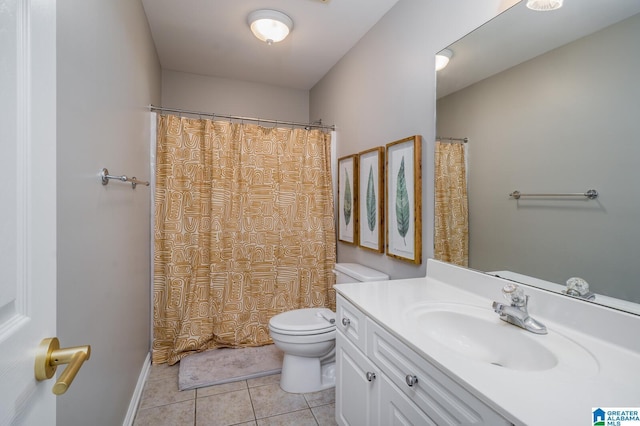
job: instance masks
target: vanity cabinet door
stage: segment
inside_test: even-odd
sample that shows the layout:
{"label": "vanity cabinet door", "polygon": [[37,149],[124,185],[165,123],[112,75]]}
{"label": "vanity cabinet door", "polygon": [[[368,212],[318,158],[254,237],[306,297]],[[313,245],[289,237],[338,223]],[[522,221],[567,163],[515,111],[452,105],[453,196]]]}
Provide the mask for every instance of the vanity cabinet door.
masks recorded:
{"label": "vanity cabinet door", "polygon": [[380,402],[378,405],[378,411],[379,425],[390,425],[437,426],[415,403],[402,392],[389,380],[385,374],[380,374]]}
{"label": "vanity cabinet door", "polygon": [[377,425],[378,421],[373,416],[375,402],[378,398],[380,385],[379,376],[374,365],[341,332],[336,332],[336,422],[342,426],[370,426]]}

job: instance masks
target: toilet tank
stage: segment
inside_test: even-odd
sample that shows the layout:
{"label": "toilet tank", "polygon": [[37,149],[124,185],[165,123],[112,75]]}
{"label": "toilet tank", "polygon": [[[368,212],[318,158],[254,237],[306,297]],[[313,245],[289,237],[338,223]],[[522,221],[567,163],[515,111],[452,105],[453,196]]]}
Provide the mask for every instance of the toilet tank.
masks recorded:
{"label": "toilet tank", "polygon": [[384,281],[389,279],[388,275],[384,273],[362,265],[354,263],[336,263],[333,271],[336,276],[336,284],[373,281]]}

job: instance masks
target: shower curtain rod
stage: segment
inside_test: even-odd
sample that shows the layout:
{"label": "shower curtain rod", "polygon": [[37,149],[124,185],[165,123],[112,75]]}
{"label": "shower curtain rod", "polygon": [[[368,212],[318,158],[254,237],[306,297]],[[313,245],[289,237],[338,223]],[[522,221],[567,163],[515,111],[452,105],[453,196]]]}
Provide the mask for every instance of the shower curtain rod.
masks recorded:
{"label": "shower curtain rod", "polygon": [[468,142],[468,138],[460,138],[444,137],[440,137],[436,136],[436,140],[456,141],[463,142],[461,143],[466,143]]}
{"label": "shower curtain rod", "polygon": [[281,125],[303,127],[308,130],[312,128],[327,129],[335,131],[335,125],[323,125],[321,119],[312,123],[305,123],[286,121],[248,117],[221,114],[186,110],[173,108],[159,107],[153,105],[149,105],[150,111],[165,112],[172,112],[180,114],[186,114],[212,117],[213,119],[218,118],[222,118],[231,120],[250,121],[261,123],[272,123],[276,125],[281,124]]}

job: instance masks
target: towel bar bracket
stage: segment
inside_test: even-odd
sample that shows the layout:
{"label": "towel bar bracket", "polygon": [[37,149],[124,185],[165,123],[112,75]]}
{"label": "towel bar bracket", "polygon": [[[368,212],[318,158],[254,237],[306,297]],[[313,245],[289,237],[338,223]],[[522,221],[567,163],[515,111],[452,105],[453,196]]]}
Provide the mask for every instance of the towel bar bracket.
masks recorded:
{"label": "towel bar bracket", "polygon": [[130,182],[134,190],[138,184],[141,184],[149,187],[150,183],[146,181],[141,181],[134,177],[129,178],[125,175],[120,176],[110,175],[108,169],[104,168],[100,171],[99,175],[101,179],[102,185],[107,185],[110,179],[114,179],[119,180],[123,182]]}

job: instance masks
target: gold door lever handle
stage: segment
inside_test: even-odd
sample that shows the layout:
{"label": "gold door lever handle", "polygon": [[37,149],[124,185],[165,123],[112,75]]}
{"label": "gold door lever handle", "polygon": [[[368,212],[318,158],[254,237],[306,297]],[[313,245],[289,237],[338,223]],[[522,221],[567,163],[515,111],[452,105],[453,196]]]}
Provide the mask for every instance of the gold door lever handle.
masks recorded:
{"label": "gold door lever handle", "polygon": [[83,363],[90,358],[91,349],[89,345],[65,348],[60,349],[59,341],[56,337],[43,339],[41,342],[36,355],[35,366],[35,378],[40,381],[50,379],[55,373],[58,365],[64,364],[68,365],[58,379],[52,390],[54,394],[59,395],[65,393],[72,382]]}

